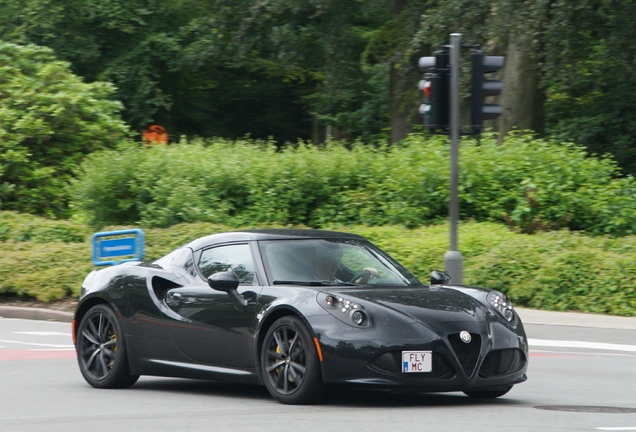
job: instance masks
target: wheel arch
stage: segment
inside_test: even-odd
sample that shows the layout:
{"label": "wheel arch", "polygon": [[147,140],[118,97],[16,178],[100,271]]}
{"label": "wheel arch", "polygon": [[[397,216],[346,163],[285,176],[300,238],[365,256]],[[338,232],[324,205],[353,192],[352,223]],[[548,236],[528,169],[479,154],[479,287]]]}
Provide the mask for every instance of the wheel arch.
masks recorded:
{"label": "wheel arch", "polygon": [[307,320],[301,313],[294,309],[288,308],[279,308],[267,315],[260,326],[257,337],[255,355],[258,374],[260,380],[263,380],[260,364],[260,354],[263,346],[263,342],[266,335],[271,326],[279,319],[286,316],[292,316],[301,320],[306,326],[312,337],[316,337],[312,327]]}
{"label": "wheel arch", "polygon": [[73,341],[77,341],[77,332],[81,322],[84,317],[89,310],[93,307],[99,304],[103,304],[110,307],[116,311],[116,309],[106,300],[100,297],[93,297],[86,300],[80,304],[75,312],[73,320],[72,333]]}

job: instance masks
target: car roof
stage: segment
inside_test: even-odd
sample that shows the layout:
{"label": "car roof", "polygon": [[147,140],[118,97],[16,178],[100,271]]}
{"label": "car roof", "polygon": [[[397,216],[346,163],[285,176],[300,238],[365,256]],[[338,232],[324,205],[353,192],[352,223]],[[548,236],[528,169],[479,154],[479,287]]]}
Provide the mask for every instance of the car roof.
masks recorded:
{"label": "car roof", "polygon": [[185,245],[193,250],[197,250],[212,244],[217,243],[258,240],[321,239],[350,239],[365,240],[364,237],[354,234],[349,233],[325,230],[307,229],[295,229],[282,228],[278,229],[253,229],[236,231],[214,234],[199,238]]}

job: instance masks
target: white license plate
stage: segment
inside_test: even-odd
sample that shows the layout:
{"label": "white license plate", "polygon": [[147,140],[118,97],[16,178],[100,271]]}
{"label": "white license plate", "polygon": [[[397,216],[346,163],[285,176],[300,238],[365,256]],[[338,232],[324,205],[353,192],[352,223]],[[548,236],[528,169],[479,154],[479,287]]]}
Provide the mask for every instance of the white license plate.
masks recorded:
{"label": "white license plate", "polygon": [[402,351],[402,373],[417,373],[432,372],[432,351]]}

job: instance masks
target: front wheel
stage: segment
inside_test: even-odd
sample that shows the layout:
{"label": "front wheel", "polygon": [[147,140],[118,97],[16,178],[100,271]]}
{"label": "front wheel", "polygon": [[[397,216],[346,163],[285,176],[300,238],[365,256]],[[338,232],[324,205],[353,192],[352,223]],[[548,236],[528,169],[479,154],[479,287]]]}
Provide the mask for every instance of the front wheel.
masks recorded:
{"label": "front wheel", "polygon": [[484,399],[492,399],[500,397],[508,393],[512,388],[512,386],[508,386],[503,388],[495,390],[481,391],[469,391],[463,392],[468,396],[473,398]]}
{"label": "front wheel", "polygon": [[130,374],[122,327],[114,311],[106,305],[96,305],[91,308],[82,319],[78,330],[76,348],[80,370],[86,381],[92,386],[98,388],[123,388],[131,386],[138,380],[139,376]]}
{"label": "front wheel", "polygon": [[279,319],[270,327],[266,334],[261,352],[261,370],[264,382],[271,395],[280,402],[286,404],[308,404],[316,401],[323,391],[323,386],[318,356],[315,344],[307,328],[299,318],[292,316],[287,316]]}

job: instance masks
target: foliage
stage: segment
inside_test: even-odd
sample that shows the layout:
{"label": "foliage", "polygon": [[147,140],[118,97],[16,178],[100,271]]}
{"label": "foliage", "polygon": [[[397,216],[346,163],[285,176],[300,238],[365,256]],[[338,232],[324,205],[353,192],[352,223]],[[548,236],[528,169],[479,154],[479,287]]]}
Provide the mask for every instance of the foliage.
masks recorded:
{"label": "foliage", "polygon": [[6,211],[0,212],[0,241],[22,242],[27,241],[38,243],[48,243],[57,241],[67,243],[83,243],[89,233],[88,227],[66,220],[51,220],[31,215]]}
{"label": "foliage", "polygon": [[[278,150],[272,142],[242,140],[233,142],[223,140],[182,142],[177,145],[147,149],[132,145],[91,155],[80,168],[70,190],[77,214],[96,227],[112,224],[136,224],[163,227],[180,223],[203,222],[230,224],[264,224],[323,226],[332,223],[378,226],[400,224],[410,227],[425,225],[447,217],[449,197],[448,143],[442,138],[431,139],[411,135],[401,146],[371,148],[367,146],[332,143],[321,148],[300,143]],[[558,144],[520,134],[508,136],[500,145],[495,135],[486,136],[479,142],[467,139],[462,141],[460,163],[460,207],[462,219],[503,222],[525,233],[564,228],[598,234],[628,235],[633,233],[636,223],[634,178],[619,178],[620,171],[611,158],[592,158],[581,148],[569,143]]]}
{"label": "foliage", "polygon": [[134,130],[141,130],[154,121],[164,125],[174,138],[182,134],[238,138],[246,135],[266,139],[272,135],[279,143],[312,137],[312,116],[322,119],[350,136],[378,134],[385,126],[387,85],[386,66],[364,68],[359,61],[360,55],[374,28],[386,18],[386,9],[380,1],[364,2],[349,0],[339,2],[273,1],[202,1],[112,0],[105,2],[90,0],[61,0],[52,5],[49,0],[0,0],[0,38],[18,43],[34,43],[52,48],[60,58],[71,62],[74,71],[89,80],[109,80],[117,86],[116,96],[125,104],[124,117]]}
{"label": "foliage", "polygon": [[552,16],[546,31],[545,70],[545,85],[548,89],[548,99],[546,107],[548,131],[554,137],[566,137],[588,148],[590,152],[601,154],[611,152],[625,171],[634,174],[636,170],[636,147],[633,142],[636,131],[636,108],[627,95],[632,94],[636,86],[636,66],[634,59],[636,48],[636,31],[629,18],[636,12],[636,2],[629,0],[598,1],[592,0],[562,0],[555,3],[551,11]]}
{"label": "foliage", "polygon": [[[264,140],[273,137],[278,144],[299,140],[325,141],[328,126],[333,138],[370,143],[386,141],[388,128],[394,128],[396,139],[422,120],[417,115],[416,81],[422,76],[416,69],[416,59],[447,43],[449,33],[462,32],[464,44],[480,44],[491,54],[505,54],[508,49],[524,48],[514,73],[505,77],[504,93],[520,84],[537,96],[531,112],[538,118],[528,123],[556,141],[573,141],[595,154],[611,153],[626,173],[636,173],[634,105],[628,96],[636,86],[635,65],[636,31],[630,20],[636,9],[634,0],[457,0],[449,2],[410,0],[257,0],[106,0],[0,0],[0,39],[22,44],[34,43],[52,48],[58,58],[69,62],[74,72],[89,81],[110,81],[116,85],[115,96],[125,104],[122,114],[133,130],[140,131],[154,121],[166,126],[174,142],[182,135],[237,139],[247,135]],[[507,103],[529,104],[527,100],[508,98]],[[514,105],[503,113],[516,111]]]}
{"label": "foliage", "polygon": [[[502,224],[468,222],[460,224],[459,242],[464,258],[464,280],[466,284],[490,287],[508,293],[515,305],[548,310],[577,311],[632,316],[636,315],[636,236],[617,239],[609,237],[589,237],[564,230],[532,235],[515,233]],[[87,225],[56,221],[12,213],[0,213],[0,221],[10,221],[12,226],[5,225],[5,239],[0,241],[0,295],[19,295],[45,301],[52,301],[79,295],[82,279],[94,268],[90,262],[90,238]],[[425,283],[433,269],[443,269],[443,256],[448,247],[448,225],[444,223],[413,229],[392,225],[379,227],[330,225],[326,228],[363,235],[395,257]],[[146,260],[155,260],[181,245],[201,236],[233,229],[271,226],[266,224],[244,225],[224,225],[203,222],[176,225],[169,228],[144,228]],[[44,243],[19,236],[20,222],[24,225],[40,225],[65,229],[87,233],[81,242],[65,242],[52,238]],[[107,230],[126,228],[131,226],[108,226]]]}
{"label": "foliage", "polygon": [[[333,126],[334,134],[339,137],[360,137],[367,140],[385,127],[388,116],[388,64],[372,65],[361,63],[360,58],[378,28],[392,15],[391,2],[349,0],[308,2],[304,0],[277,1],[225,0],[213,0],[212,7],[215,13],[195,20],[187,29],[185,41],[186,61],[194,58],[198,62],[224,62],[224,66],[234,70],[247,70],[261,75],[270,80],[281,80],[295,87],[303,109],[323,125]],[[259,103],[267,103],[268,100],[259,99]],[[205,40],[205,47],[199,40]]]}
{"label": "foliage", "polygon": [[78,297],[82,279],[92,270],[92,264],[89,259],[90,255],[90,246],[88,242],[80,243],[51,242],[43,244],[32,242],[10,242],[0,242],[0,294],[9,294],[32,298],[42,301],[49,302],[63,299],[69,296]]}
{"label": "foliage", "polygon": [[[534,91],[544,93],[545,104],[542,108],[545,130],[535,130],[558,141],[573,141],[595,154],[611,153],[624,171],[631,174],[636,173],[636,146],[634,140],[636,124],[633,120],[636,108],[627,95],[634,93],[636,82],[634,55],[636,51],[636,29],[631,22],[631,17],[636,11],[635,0],[538,0],[530,2],[521,0],[462,0],[450,2],[441,2],[425,10],[415,40],[437,46],[447,42],[448,34],[455,32],[462,33],[466,44],[481,44],[492,54],[506,54],[507,43],[520,46],[522,41],[530,41],[526,55],[530,56],[541,79]],[[504,89],[519,84],[504,77]],[[517,71],[512,75],[520,75],[523,71]],[[529,103],[520,99],[517,103]]]}
{"label": "foliage", "polygon": [[[532,139],[532,135],[511,135],[500,145],[487,140],[476,146],[463,146],[462,153],[464,176],[460,180],[460,188],[463,192],[462,212],[467,216],[480,220],[503,221],[528,233],[540,230],[566,228],[587,231],[593,234],[609,233],[619,235],[633,233],[634,178],[630,177],[620,177],[620,170],[611,158],[593,158],[582,148],[567,142],[558,144],[539,139]],[[492,136],[486,139],[494,140]]]}
{"label": "foliage", "polygon": [[508,237],[486,253],[471,259],[465,278],[475,284],[503,290],[518,304],[538,309],[567,311],[578,310],[587,312],[634,316],[634,309],[636,305],[636,290],[634,286],[634,260],[632,255],[635,245],[633,236],[616,239],[605,237],[592,238],[564,231],[519,237]]}
{"label": "foliage", "polygon": [[110,81],[116,83],[116,97],[124,102],[126,120],[137,130],[147,124],[158,110],[169,109],[172,102],[170,84],[176,81],[167,64],[180,51],[171,27],[199,13],[201,6],[192,1],[120,0],[99,1],[91,0],[62,0],[54,2],[47,0],[5,0],[0,3],[2,13],[0,34],[4,40],[23,44],[32,43],[49,47],[54,50],[58,57],[69,62],[75,72],[89,81]]}
{"label": "foliage", "polygon": [[81,162],[83,156],[96,150],[111,147],[113,143],[126,137],[128,130],[118,115],[121,104],[110,99],[114,90],[110,84],[99,82],[88,84],[70,72],[68,64],[56,60],[50,49],[30,45],[24,46],[0,42],[0,209],[55,215],[64,214],[66,207],[64,187],[73,169]]}

